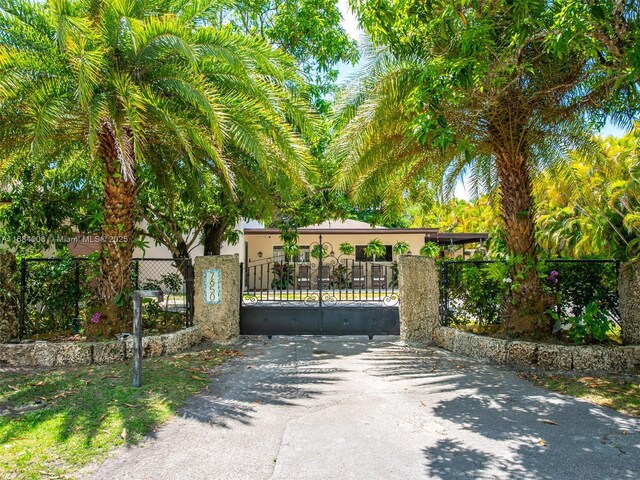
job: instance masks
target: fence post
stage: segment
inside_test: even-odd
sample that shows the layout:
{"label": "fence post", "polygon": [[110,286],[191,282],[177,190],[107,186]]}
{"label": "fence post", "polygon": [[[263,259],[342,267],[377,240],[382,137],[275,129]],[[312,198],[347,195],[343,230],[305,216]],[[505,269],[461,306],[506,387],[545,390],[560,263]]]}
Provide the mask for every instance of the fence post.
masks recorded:
{"label": "fence post", "polygon": [[26,259],[22,258],[21,263],[20,299],[19,334],[19,339],[21,340],[25,337],[26,333],[25,329],[26,303],[26,283],[27,267],[27,263]]}
{"label": "fence post", "polygon": [[322,287],[323,275],[323,246],[322,233],[319,236],[319,256],[318,275],[318,279],[319,301],[319,308],[322,313],[322,297],[323,291]]}
{"label": "fence post", "polygon": [[139,259],[135,259],[134,262],[135,281],[134,290],[138,290],[139,288]]}
{"label": "fence post", "polygon": [[244,282],[244,264],[242,261],[240,264],[240,307],[242,307],[243,296]]}
{"label": "fence post", "polygon": [[133,323],[133,387],[140,387],[142,378],[142,298],[149,297],[156,297],[159,303],[163,301],[163,293],[161,290],[153,291],[143,291],[137,290],[134,292],[133,305],[133,310],[134,314]]}
{"label": "fence post", "polygon": [[75,269],[75,279],[76,299],[74,317],[72,327],[73,333],[77,334],[79,330],[79,314],[81,297],[80,282],[80,264],[78,259],[74,259]]}
{"label": "fence post", "polygon": [[185,259],[185,274],[186,272],[185,284],[186,294],[185,299],[186,299],[185,303],[187,310],[186,314],[187,322],[187,327],[193,327],[193,303],[194,299],[193,297],[194,293],[193,288],[193,269],[190,259]]}
{"label": "fence post", "polygon": [[445,260],[443,263],[442,281],[443,295],[443,308],[442,317],[441,321],[444,326],[449,326],[449,294],[448,264]]}

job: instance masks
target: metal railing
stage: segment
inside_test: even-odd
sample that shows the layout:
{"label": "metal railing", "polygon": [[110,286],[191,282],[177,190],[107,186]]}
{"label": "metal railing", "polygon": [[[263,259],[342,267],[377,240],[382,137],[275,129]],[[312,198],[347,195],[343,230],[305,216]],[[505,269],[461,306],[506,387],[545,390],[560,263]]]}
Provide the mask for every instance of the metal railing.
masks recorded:
{"label": "metal railing", "polygon": [[[97,261],[82,257],[69,257],[65,258],[24,258],[20,260],[20,286],[19,339],[45,337],[57,334],[71,334],[78,333],[86,319],[91,302],[99,280],[100,272]],[[192,325],[193,309],[193,274],[190,259],[133,259],[131,266],[131,290],[146,289],[163,290],[166,300],[162,303],[149,303],[145,305],[143,320],[148,328],[153,328],[168,321],[188,327]]]}
{"label": "metal railing", "polygon": [[[618,298],[617,285],[618,279],[619,261],[595,259],[546,259],[538,262],[538,274],[541,278],[545,292],[549,298],[554,299],[553,310],[562,318],[574,317],[582,314],[589,303],[596,302],[612,323],[619,323]],[[503,298],[512,279],[498,277],[492,269],[499,261],[481,260],[479,261],[443,261],[440,266],[440,316],[442,325],[475,323],[483,325],[496,325],[501,323],[501,307]]]}
{"label": "metal railing", "polygon": [[299,305],[312,306],[357,305],[377,303],[388,306],[398,305],[398,273],[396,264],[364,262],[328,255],[316,261],[307,262],[287,261],[269,261],[255,265],[241,265],[242,304],[246,306],[257,305]]}

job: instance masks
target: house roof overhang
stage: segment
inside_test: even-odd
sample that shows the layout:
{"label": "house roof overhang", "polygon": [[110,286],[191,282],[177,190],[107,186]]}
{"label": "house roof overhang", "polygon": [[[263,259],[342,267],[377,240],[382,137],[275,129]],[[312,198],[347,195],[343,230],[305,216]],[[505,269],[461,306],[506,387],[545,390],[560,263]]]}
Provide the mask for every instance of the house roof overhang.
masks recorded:
{"label": "house roof overhang", "polygon": [[[397,228],[375,229],[360,229],[338,228],[325,229],[311,228],[302,228],[297,231],[301,235],[372,235],[381,236],[411,234],[419,234],[424,235],[425,242],[433,242],[442,245],[458,245],[483,241],[488,238],[488,233],[457,233],[441,232],[437,229],[433,228]],[[280,235],[281,231],[277,229],[251,228],[244,229],[244,234],[248,236],[263,235]]]}
{"label": "house roof overhang", "polygon": [[458,245],[470,243],[476,243],[482,241],[486,241],[488,237],[488,233],[459,233],[437,232],[434,234],[425,234],[425,242],[433,242],[442,245],[452,245],[450,244]]}
{"label": "house roof overhang", "polygon": [[[396,228],[365,229],[359,228],[332,228],[328,229],[314,228],[300,228],[297,232],[301,235],[315,234],[332,235],[369,235],[373,234],[378,235],[401,234],[435,234],[439,231],[437,229],[419,228]],[[282,232],[277,229],[258,229],[248,228],[244,230],[245,235],[278,235]]]}

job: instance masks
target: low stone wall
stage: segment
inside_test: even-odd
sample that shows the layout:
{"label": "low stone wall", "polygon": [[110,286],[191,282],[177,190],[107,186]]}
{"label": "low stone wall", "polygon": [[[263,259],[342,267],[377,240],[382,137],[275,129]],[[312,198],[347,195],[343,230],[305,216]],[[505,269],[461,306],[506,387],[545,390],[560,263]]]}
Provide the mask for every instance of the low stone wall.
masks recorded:
{"label": "low stone wall", "polygon": [[620,346],[612,347],[590,346],[575,346],[555,345],[521,341],[514,341],[481,336],[447,327],[437,327],[433,333],[433,340],[436,345],[456,353],[470,357],[487,359],[494,363],[521,366],[529,366],[558,371],[605,371],[613,373],[640,373],[640,346]]}
{"label": "low stone wall", "polygon": [[[39,342],[19,344],[0,344],[0,366],[27,367],[51,367],[75,365],[105,364],[132,359],[133,340],[131,336],[126,339],[103,342]],[[154,336],[143,337],[142,345],[144,358],[173,354],[188,349],[202,341],[202,333],[200,327],[192,327],[172,333]]]}

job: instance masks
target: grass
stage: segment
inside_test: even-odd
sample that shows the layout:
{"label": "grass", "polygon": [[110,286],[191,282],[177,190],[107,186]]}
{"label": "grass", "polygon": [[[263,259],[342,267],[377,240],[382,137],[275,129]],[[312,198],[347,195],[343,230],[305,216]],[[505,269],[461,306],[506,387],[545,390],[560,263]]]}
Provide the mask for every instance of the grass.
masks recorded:
{"label": "grass", "polygon": [[566,375],[542,375],[522,374],[529,380],[537,385],[559,393],[583,399],[595,404],[608,407],[631,416],[640,417],[640,384],[638,380],[632,380],[609,376],[601,376],[595,377],[589,376],[579,377]]}
{"label": "grass", "polygon": [[[0,423],[0,479],[73,478],[74,471],[95,460],[102,460],[114,446],[138,442],[156,426],[168,420],[185,401],[190,396],[201,391],[209,383],[208,374],[210,370],[238,352],[219,349],[203,351],[143,360],[143,386],[136,389],[131,386],[132,368],[130,364],[119,364],[27,373],[0,373]],[[34,402],[44,402],[45,407],[23,412],[22,407]]]}

